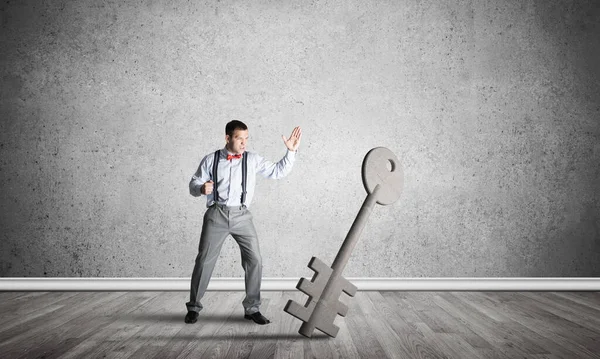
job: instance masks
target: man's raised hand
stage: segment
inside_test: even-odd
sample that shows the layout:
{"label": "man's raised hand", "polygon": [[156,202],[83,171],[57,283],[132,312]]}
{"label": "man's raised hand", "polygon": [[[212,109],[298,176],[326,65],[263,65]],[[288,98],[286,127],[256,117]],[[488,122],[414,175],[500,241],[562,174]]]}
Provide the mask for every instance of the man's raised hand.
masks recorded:
{"label": "man's raised hand", "polygon": [[282,138],[288,150],[292,151],[296,151],[299,146],[302,134],[301,128],[298,126],[294,128],[292,133],[289,138],[284,137],[282,134]]}

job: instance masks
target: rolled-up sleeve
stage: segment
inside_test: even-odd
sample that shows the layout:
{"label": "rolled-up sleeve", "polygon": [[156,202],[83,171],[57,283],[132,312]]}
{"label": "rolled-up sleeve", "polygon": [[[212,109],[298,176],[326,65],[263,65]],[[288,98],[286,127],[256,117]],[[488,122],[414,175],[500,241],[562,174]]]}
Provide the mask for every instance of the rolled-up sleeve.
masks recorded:
{"label": "rolled-up sleeve", "polygon": [[190,194],[195,197],[201,196],[201,188],[204,183],[210,180],[210,172],[209,156],[205,156],[201,161],[199,166],[197,170],[190,180],[189,186]]}
{"label": "rolled-up sleeve", "polygon": [[273,179],[278,179],[282,178],[286,176],[291,172],[296,156],[296,152],[287,150],[286,154],[284,156],[281,160],[276,163],[274,163],[261,157],[260,155],[256,154],[257,172],[261,174],[263,177]]}

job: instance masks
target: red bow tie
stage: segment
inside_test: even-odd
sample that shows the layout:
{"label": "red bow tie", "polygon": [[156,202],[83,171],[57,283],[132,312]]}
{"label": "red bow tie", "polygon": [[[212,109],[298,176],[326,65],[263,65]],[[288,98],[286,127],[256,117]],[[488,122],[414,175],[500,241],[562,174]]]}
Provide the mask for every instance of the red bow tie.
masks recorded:
{"label": "red bow tie", "polygon": [[233,155],[229,154],[228,153],[227,160],[236,159],[238,159],[242,157],[242,154],[237,154]]}

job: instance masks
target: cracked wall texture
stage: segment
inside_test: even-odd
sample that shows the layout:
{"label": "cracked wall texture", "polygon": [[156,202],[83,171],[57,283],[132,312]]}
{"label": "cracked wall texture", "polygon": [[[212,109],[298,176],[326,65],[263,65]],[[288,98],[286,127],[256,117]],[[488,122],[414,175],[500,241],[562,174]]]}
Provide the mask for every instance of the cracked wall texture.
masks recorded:
{"label": "cracked wall texture", "polygon": [[[265,277],[311,276],[307,263],[313,254],[330,264],[365,197],[359,170],[364,156],[372,147],[385,146],[398,155],[405,171],[405,187],[401,199],[393,205],[375,208],[344,274],[350,277],[427,277],[600,276],[600,5],[593,1],[379,1],[340,0],[326,1],[3,1],[1,2],[0,195],[0,277],[190,277],[198,245],[206,199],[189,196],[188,183],[202,156],[223,146],[225,122],[239,118],[250,127],[250,148],[275,161],[286,152],[280,137],[300,124],[305,132],[293,173],[279,181],[259,179],[252,209],[261,244]],[[213,276],[243,277],[238,247],[231,238],[224,246]]]}

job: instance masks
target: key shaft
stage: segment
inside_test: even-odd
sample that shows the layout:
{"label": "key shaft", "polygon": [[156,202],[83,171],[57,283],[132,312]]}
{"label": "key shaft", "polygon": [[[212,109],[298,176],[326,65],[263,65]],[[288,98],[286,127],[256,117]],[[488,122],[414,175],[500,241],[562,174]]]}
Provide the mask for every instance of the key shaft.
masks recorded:
{"label": "key shaft", "polygon": [[377,185],[372,193],[368,194],[359,211],[352,225],[333,262],[331,267],[333,270],[332,277],[336,277],[336,273],[341,274],[349,259],[353,250],[356,245],[377,201],[377,193],[380,187]]}

